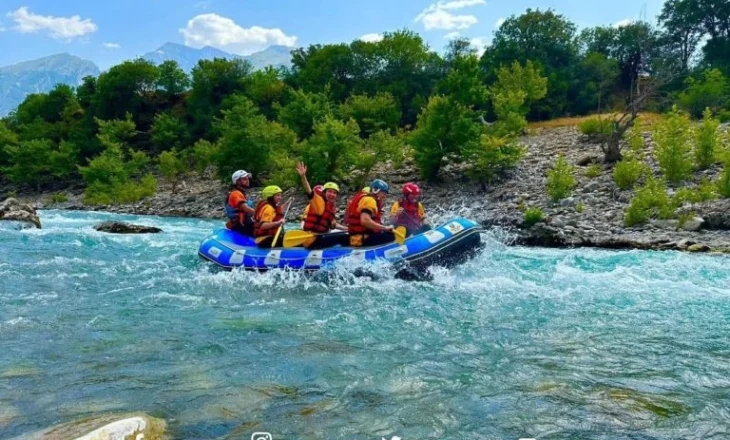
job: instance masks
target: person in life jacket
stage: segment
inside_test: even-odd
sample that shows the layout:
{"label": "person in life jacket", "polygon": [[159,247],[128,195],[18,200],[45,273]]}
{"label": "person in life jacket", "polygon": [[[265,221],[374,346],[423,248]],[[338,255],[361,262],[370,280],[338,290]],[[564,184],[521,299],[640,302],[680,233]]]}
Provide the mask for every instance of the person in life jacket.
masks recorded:
{"label": "person in life jacket", "polygon": [[275,246],[271,245],[278,230],[285,222],[284,216],[285,208],[281,203],[282,195],[282,189],[277,186],[271,185],[264,188],[262,192],[263,200],[257,204],[254,216],[254,234],[256,243],[258,247],[263,248],[279,247],[283,246],[283,240],[284,234],[280,234]]}
{"label": "person in life jacket", "polygon": [[254,213],[253,200],[249,200],[245,192],[249,188],[252,175],[244,170],[238,170],[232,174],[233,189],[230,192],[227,198],[224,206],[226,215],[228,219],[226,226],[228,229],[236,231],[245,235],[254,236],[254,223],[253,219]]}
{"label": "person in life jacket", "polygon": [[401,226],[405,227],[409,236],[427,231],[431,229],[427,222],[424,206],[418,200],[421,194],[420,188],[415,183],[406,183],[402,188],[403,197],[394,203],[391,209],[390,216],[390,223],[396,227]]}
{"label": "person in life jacket", "polygon": [[[323,187],[323,185],[316,185],[311,189],[317,194],[322,195]],[[305,219],[306,219],[309,212],[310,204],[307,204],[307,205],[304,210],[302,215],[302,219]],[[305,224],[304,220],[302,220],[300,226],[303,230]],[[311,198],[308,193],[308,198],[311,199]]]}
{"label": "person in life jacket", "polygon": [[348,231],[350,235],[350,245],[354,247],[369,246],[373,246],[388,243],[395,240],[395,236],[393,232],[394,226],[386,226],[382,224],[382,208],[389,190],[387,183],[379,179],[375,179],[370,186],[370,192],[366,193],[362,191],[355,195],[348,206],[347,212],[348,224]]}
{"label": "person in life jacket", "polygon": [[305,215],[302,230],[323,235],[316,235],[303,243],[304,247],[311,249],[321,249],[338,245],[346,245],[349,241],[347,236],[343,234],[326,234],[334,229],[346,231],[347,227],[336,221],[336,203],[339,192],[339,186],[333,182],[326,182],[318,192],[316,187],[312,190],[306,176],[307,168],[305,164],[300,162],[296,167],[302,183],[310,202],[305,210]]}

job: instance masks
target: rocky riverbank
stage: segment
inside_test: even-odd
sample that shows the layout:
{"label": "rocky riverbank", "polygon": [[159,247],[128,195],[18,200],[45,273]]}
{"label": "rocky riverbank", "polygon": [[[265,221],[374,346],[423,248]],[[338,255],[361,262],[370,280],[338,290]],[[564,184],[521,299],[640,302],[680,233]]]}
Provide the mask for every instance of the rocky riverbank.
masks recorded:
{"label": "rocky riverbank", "polygon": [[[397,170],[382,168],[376,172],[398,190],[406,181],[416,181],[422,186],[424,193],[423,201],[430,214],[436,221],[458,214],[477,220],[487,227],[501,227],[513,232],[513,243],[522,245],[566,247],[588,246],[617,249],[633,248],[644,249],[730,252],[730,199],[720,199],[684,208],[695,213],[697,217],[680,228],[677,221],[658,221],[647,225],[628,228],[624,226],[624,213],[633,194],[631,190],[619,191],[612,180],[611,170],[602,168],[598,177],[586,176],[587,165],[600,157],[600,147],[587,140],[573,127],[542,129],[522,139],[525,149],[524,160],[500,183],[483,187],[472,184],[462,178],[457,167],[445,167],[443,181],[438,184],[420,182],[415,167],[410,163]],[[26,194],[40,208],[99,210],[112,212],[223,219],[223,205],[228,189],[217,180],[196,178],[187,180],[179,189],[177,194],[172,194],[163,183],[157,195],[135,204],[118,206],[88,206],[83,204],[81,190],[66,192],[67,202],[51,203],[49,195]],[[576,167],[577,186],[572,196],[556,204],[549,201],[545,189],[547,171],[561,152],[573,164],[582,164]],[[545,220],[532,226],[523,225],[523,211],[526,207],[542,209]],[[284,197],[295,196],[295,201],[290,220],[302,212],[306,199],[299,188],[287,190]],[[695,175],[696,183],[704,176],[714,178],[719,172],[719,166]],[[649,163],[656,173],[656,165],[652,160],[650,135],[646,134]],[[250,194],[258,197],[258,189],[253,189]],[[348,195],[343,193],[341,207]]]}

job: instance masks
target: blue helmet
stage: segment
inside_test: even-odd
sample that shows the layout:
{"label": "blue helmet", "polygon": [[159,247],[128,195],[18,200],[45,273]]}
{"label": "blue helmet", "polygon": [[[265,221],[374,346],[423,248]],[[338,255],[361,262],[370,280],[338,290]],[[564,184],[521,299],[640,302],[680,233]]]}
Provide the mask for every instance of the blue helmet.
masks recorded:
{"label": "blue helmet", "polygon": [[371,182],[370,187],[371,191],[375,193],[381,191],[388,193],[389,191],[389,185],[384,181],[380,179],[376,179]]}

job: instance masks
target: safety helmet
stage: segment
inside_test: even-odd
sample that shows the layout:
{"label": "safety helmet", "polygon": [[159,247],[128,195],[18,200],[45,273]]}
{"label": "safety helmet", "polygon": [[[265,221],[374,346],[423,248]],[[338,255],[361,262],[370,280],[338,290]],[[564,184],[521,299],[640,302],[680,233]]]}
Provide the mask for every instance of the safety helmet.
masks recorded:
{"label": "safety helmet", "polygon": [[262,190],[262,196],[267,199],[274,196],[275,195],[283,192],[281,188],[279,186],[271,185],[266,187]]}
{"label": "safety helmet", "polygon": [[331,189],[336,191],[339,192],[340,190],[339,186],[336,183],[332,182],[328,182],[324,184],[323,189],[324,190],[326,190]]}
{"label": "safety helmet", "polygon": [[388,193],[389,191],[389,185],[384,181],[380,179],[376,179],[371,182],[370,187],[371,191],[373,194],[377,193],[381,191]]}
{"label": "safety helmet", "polygon": [[366,194],[370,194],[371,190],[369,186],[367,186],[362,189],[362,192]]}
{"label": "safety helmet", "polygon": [[317,194],[321,195],[323,191],[323,186],[321,185],[316,185],[315,187],[314,185],[313,191]]}
{"label": "safety helmet", "polygon": [[415,184],[409,182],[404,185],[402,189],[403,194],[407,196],[410,195],[415,196],[419,196],[421,192],[419,187]]}
{"label": "safety helmet", "polygon": [[239,170],[235,172],[234,172],[232,176],[232,181],[235,185],[239,179],[246,177],[252,177],[251,173],[246,172],[248,171],[243,170]]}

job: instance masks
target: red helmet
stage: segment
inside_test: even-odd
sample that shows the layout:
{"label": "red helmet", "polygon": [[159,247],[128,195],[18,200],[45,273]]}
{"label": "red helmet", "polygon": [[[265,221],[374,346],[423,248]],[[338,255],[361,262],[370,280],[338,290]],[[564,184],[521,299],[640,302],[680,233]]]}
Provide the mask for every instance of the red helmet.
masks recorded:
{"label": "red helmet", "polygon": [[313,191],[317,194],[321,196],[323,192],[323,185],[316,185],[313,189]]}
{"label": "red helmet", "polygon": [[413,183],[406,183],[403,187],[402,191],[404,195],[409,196],[407,195],[418,196],[421,194],[420,188],[415,184]]}

